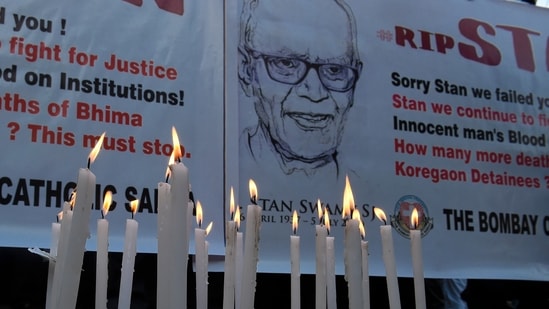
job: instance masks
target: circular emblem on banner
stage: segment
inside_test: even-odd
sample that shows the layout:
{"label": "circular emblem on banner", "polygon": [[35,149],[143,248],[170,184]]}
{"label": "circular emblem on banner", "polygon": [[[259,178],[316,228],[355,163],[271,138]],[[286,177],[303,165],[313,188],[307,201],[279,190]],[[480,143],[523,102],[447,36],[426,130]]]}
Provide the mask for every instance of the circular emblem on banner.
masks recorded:
{"label": "circular emblem on banner", "polygon": [[393,215],[390,215],[390,220],[391,224],[401,236],[408,238],[410,237],[411,216],[414,208],[418,211],[419,222],[416,228],[421,230],[422,237],[428,234],[433,227],[433,219],[429,215],[426,204],[418,197],[414,195],[405,195],[396,202]]}

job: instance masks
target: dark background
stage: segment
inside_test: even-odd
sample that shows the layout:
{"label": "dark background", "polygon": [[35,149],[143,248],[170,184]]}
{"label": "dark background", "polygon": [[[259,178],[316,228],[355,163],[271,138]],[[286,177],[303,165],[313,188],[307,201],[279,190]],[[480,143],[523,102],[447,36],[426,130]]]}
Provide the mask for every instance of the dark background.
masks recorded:
{"label": "dark background", "polygon": [[[43,258],[30,252],[25,248],[0,248],[0,309],[44,308],[47,282],[48,262]],[[468,302],[470,309],[529,308],[527,309],[549,308],[549,282],[535,281],[489,280],[476,280],[469,280],[468,287],[463,296]],[[133,284],[132,308],[155,308],[156,298],[156,254],[137,254]],[[286,274],[276,274],[258,273],[255,300],[255,308],[290,308],[290,276]],[[77,305],[78,309],[94,308],[95,294],[95,252],[85,252]],[[108,286],[109,308],[116,308],[121,266],[122,253],[109,253],[109,279]],[[370,277],[371,309],[389,309],[385,277]],[[212,309],[222,308],[223,288],[223,273],[209,273],[209,294],[208,307]],[[315,282],[315,275],[301,275],[301,296],[303,309],[314,308]],[[398,278],[402,309],[414,308],[413,278]],[[426,294],[428,308],[441,309],[439,290],[435,279],[426,279]],[[337,276],[336,280],[338,295],[338,308],[348,308],[346,284],[342,276]],[[188,309],[195,309],[195,277],[189,262],[188,285]]]}

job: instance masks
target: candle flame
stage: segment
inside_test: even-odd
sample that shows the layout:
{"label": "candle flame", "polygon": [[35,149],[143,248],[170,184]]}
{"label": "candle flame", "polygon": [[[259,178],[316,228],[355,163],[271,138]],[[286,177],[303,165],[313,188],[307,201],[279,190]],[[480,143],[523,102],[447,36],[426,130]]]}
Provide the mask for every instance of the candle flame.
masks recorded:
{"label": "candle flame", "polygon": [[318,199],[317,202],[318,218],[321,219],[323,218],[323,211],[320,199]]}
{"label": "candle flame", "polygon": [[230,204],[229,209],[230,219],[234,218],[235,209],[234,194],[233,188],[231,185],[230,192]]}
{"label": "candle flame", "polygon": [[234,220],[235,221],[237,230],[239,229],[240,225],[240,207],[237,205],[235,213]]}
{"label": "candle flame", "polygon": [[355,220],[361,221],[361,219],[360,212],[355,208],[352,213],[352,219]]}
{"label": "candle flame", "polygon": [[197,201],[196,208],[196,221],[199,227],[201,227],[203,219],[203,211],[202,206],[200,201]]}
{"label": "candle flame", "polygon": [[385,224],[387,224],[387,218],[384,211],[380,208],[376,207],[374,207],[374,212],[377,218],[383,222]]}
{"label": "candle flame", "polygon": [[94,147],[90,153],[88,157],[88,167],[94,162],[102,146],[103,141],[106,133],[104,131],[96,143]]}
{"label": "candle flame", "polygon": [[174,164],[175,162],[175,153],[173,150],[170,156],[168,164],[165,175],[166,179],[166,180],[170,178],[171,172],[170,165]]}
{"label": "candle flame", "polygon": [[293,211],[292,222],[292,230],[294,235],[297,234],[298,222],[298,218],[297,211],[295,210]]}
{"label": "candle flame", "polygon": [[133,217],[136,213],[138,209],[139,201],[140,200],[136,199],[130,202],[130,207],[132,214],[132,219]]}
{"label": "candle flame", "polygon": [[417,229],[419,225],[419,216],[417,208],[414,207],[413,212],[412,210],[410,225],[410,229]]}
{"label": "candle flame", "polygon": [[211,221],[208,225],[205,231],[207,237],[207,234],[208,236],[211,231],[213,226],[213,221]]}
{"label": "candle flame", "polygon": [[329,235],[330,231],[330,221],[328,212],[325,208],[323,218],[324,220],[324,224],[326,227]]}
{"label": "candle flame", "polygon": [[365,227],[362,220],[360,220],[359,223],[359,229],[361,236],[361,237],[364,241],[366,234],[366,232]]}
{"label": "candle flame", "polygon": [[72,210],[74,208],[76,200],[77,193],[76,189],[71,193],[69,201],[70,209]]}
{"label": "candle flame", "polygon": [[112,190],[111,192],[110,190],[106,192],[104,198],[102,210],[102,215],[105,216],[106,216],[110,209],[110,208],[112,201]]}
{"label": "candle flame", "polygon": [[344,219],[350,217],[355,207],[353,206],[355,205],[352,190],[348,176],[346,176],[346,182],[344,192],[343,204],[343,208],[342,215]]}
{"label": "candle flame", "polygon": [[258,191],[257,187],[255,183],[251,178],[249,181],[249,185],[250,199],[253,204],[257,204],[258,196]]}
{"label": "candle flame", "polygon": [[173,152],[174,160],[178,160],[182,157],[182,153],[180,143],[176,129],[172,125],[172,134],[173,148],[174,146]]}
{"label": "candle flame", "polygon": [[60,211],[57,215],[57,222],[58,222],[62,221],[63,217],[63,211]]}

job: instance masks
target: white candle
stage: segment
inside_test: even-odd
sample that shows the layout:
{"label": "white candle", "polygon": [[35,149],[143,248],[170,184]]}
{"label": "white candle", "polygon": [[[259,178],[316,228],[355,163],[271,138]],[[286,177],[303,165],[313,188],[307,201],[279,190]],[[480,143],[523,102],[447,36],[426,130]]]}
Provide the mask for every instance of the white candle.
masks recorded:
{"label": "white candle", "polygon": [[327,267],[326,260],[326,244],[327,230],[325,226],[317,225],[315,227],[316,235],[315,233],[316,247],[316,265],[315,288],[315,308],[320,309],[326,309],[326,287],[327,289],[326,280],[326,271]]}
{"label": "white candle", "polygon": [[82,266],[85,249],[85,244],[89,234],[89,221],[92,206],[95,200],[95,194],[96,176],[88,169],[97,156],[101,148],[105,133],[103,133],[90,153],[88,157],[88,168],[79,168],[77,184],[77,193],[74,201],[74,205],[71,222],[65,230],[61,230],[63,242],[60,253],[61,253],[55,264],[63,267],[56,267],[54,275],[52,290],[52,299],[51,308],[75,308],[76,304]]}
{"label": "white candle", "polygon": [[[335,268],[335,250],[334,237],[330,236],[326,236],[326,270],[327,292],[327,309],[337,309],[336,285]],[[326,227],[329,235],[331,230],[329,215],[328,211],[324,210],[324,224]]]}
{"label": "white candle", "polygon": [[[133,280],[134,267],[135,261],[138,226],[138,222],[134,220],[132,214],[132,219],[127,219],[126,222],[125,238],[124,243],[124,249],[122,257],[122,265],[120,283],[120,288],[118,304],[118,309],[130,309]],[[139,200],[133,200],[131,203],[131,209],[134,214],[137,210]]]}
{"label": "white candle", "polygon": [[254,302],[256,282],[256,277],[259,249],[259,233],[261,222],[261,208],[255,204],[257,200],[257,188],[252,180],[250,180],[250,195],[253,204],[248,205],[246,221],[246,231],[244,247],[244,265],[242,281],[241,300],[241,309],[250,309],[254,308]]}
{"label": "white candle", "polygon": [[235,249],[237,233],[236,228],[236,223],[233,221],[228,221],[226,229],[226,245],[225,252],[224,275],[224,282],[223,305],[223,309],[234,309],[235,303]]}
{"label": "white candle", "polygon": [[[50,255],[52,258],[56,258],[57,254],[58,245],[59,241],[61,224],[58,222],[53,222],[51,230],[51,238]],[[46,301],[46,308],[49,309],[50,307],[52,284],[53,286],[53,278],[55,270],[55,261],[49,259],[48,272],[47,284]]]}
{"label": "white candle", "polygon": [[294,209],[292,220],[292,227],[293,235],[290,236],[290,247],[291,269],[291,309],[300,309],[300,236],[296,235],[297,233],[298,221],[297,213]]}
{"label": "white candle", "polygon": [[59,300],[61,286],[60,285],[63,277],[65,265],[64,261],[66,260],[67,253],[68,241],[70,234],[70,227],[72,223],[72,204],[74,204],[74,194],[72,193],[70,202],[64,202],[61,218],[60,232],[57,250],[56,261],[52,283],[50,299],[46,307],[54,309]]}
{"label": "white candle", "polygon": [[[354,199],[349,181],[347,176],[343,204],[344,205],[343,216],[346,220],[344,235],[344,243],[345,249],[344,253],[345,277],[347,281],[348,290],[349,308],[352,309],[358,309],[362,308],[362,294],[361,284],[362,276],[361,272],[358,268],[361,264],[361,258],[359,219],[351,218],[351,216],[355,210],[354,207]],[[355,214],[359,214],[357,210]]]}
{"label": "white candle", "polygon": [[241,298],[242,284],[243,262],[243,247],[244,249],[243,240],[243,233],[239,231],[240,221],[240,207],[237,205],[235,213],[235,220],[237,232],[236,234],[235,251],[235,308],[241,308]]}
{"label": "white candle", "polygon": [[392,233],[392,226],[388,224],[384,212],[379,208],[374,208],[374,211],[380,220],[384,222],[380,227],[381,240],[382,240],[383,259],[386,271],[386,278],[388,291],[389,303],[391,309],[401,309],[397,274]]}
{"label": "white candle", "polygon": [[167,198],[162,207],[159,200],[159,212],[166,208],[169,210],[161,214],[162,226],[166,228],[159,235],[163,240],[159,239],[157,290],[157,308],[179,309],[187,307],[187,274],[189,239],[191,224],[190,211],[192,215],[192,208],[193,204],[189,202],[189,173],[187,168],[180,160],[182,156],[181,147],[176,130],[172,126],[173,151],[169,166],[169,186],[159,185],[159,188],[164,187],[163,191],[159,191],[159,197]]}
{"label": "white candle", "polygon": [[424,281],[423,265],[422,256],[422,249],[421,230],[417,229],[419,220],[418,212],[416,208],[414,208],[411,218],[410,230],[411,248],[411,252],[413,268],[415,298],[416,309],[426,309],[426,301]]}
{"label": "white candle", "polygon": [[231,186],[230,193],[229,220],[226,223],[226,231],[225,236],[226,242],[224,268],[224,281],[223,304],[223,309],[234,309],[235,303],[235,255],[236,235],[237,231],[236,227],[236,223],[232,218],[235,212],[234,191]]}
{"label": "white candle", "polygon": [[368,255],[368,241],[361,240],[361,244],[362,264],[362,285],[363,305],[363,309],[370,309],[370,297],[369,278]]}
{"label": "white candle", "polygon": [[164,182],[160,182],[157,187],[158,189],[158,203],[157,226],[157,239],[158,237],[157,251],[157,308],[175,308],[169,305],[171,300],[171,270],[170,268],[173,263],[171,260],[172,256],[170,253],[172,249],[171,248],[169,225],[169,218],[171,217],[170,208],[171,198],[170,193],[171,185]]}
{"label": "white candle", "polygon": [[108,191],[105,195],[102,211],[102,218],[97,220],[97,239],[96,262],[96,282],[95,305],[95,309],[107,309],[107,297],[108,275],[108,237],[109,223],[105,218],[110,206],[112,199],[112,192]]}
{"label": "white candle", "polygon": [[207,229],[202,229],[201,226],[203,218],[203,213],[201,203],[198,201],[196,205],[196,217],[198,228],[195,228],[195,252],[196,274],[195,278],[196,280],[196,309],[207,309],[208,291],[207,287],[208,281],[208,268],[207,270],[208,260],[206,236],[211,228],[211,222]]}

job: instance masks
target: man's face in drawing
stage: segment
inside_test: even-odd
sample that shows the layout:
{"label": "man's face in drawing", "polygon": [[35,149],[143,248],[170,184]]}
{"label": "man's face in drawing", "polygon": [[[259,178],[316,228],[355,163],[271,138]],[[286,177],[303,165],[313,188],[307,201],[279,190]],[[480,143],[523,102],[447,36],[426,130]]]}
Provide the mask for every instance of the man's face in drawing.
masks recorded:
{"label": "man's face in drawing", "polygon": [[[351,35],[349,16],[332,0],[321,0],[315,10],[294,12],[289,9],[292,5],[287,0],[279,1],[260,1],[253,15],[252,21],[253,25],[245,43],[245,50],[249,60],[247,71],[250,75],[250,86],[256,99],[255,108],[261,123],[267,130],[273,142],[286,157],[307,161],[334,153],[340,142],[348,110],[352,106],[354,88],[361,69],[358,58],[352,46],[355,38]],[[306,31],[299,27],[304,24],[308,26]]]}

